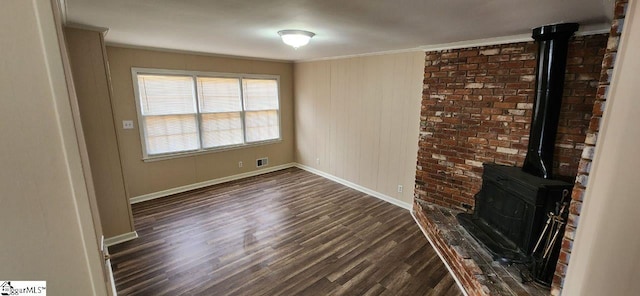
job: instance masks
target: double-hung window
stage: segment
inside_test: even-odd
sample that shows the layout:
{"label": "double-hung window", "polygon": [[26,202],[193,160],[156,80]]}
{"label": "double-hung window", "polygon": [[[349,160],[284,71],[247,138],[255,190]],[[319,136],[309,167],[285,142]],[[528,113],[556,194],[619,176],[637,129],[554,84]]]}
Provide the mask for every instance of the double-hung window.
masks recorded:
{"label": "double-hung window", "polygon": [[271,75],[259,75],[199,72],[133,68],[132,72],[143,150],[143,159],[163,158],[181,154],[187,154],[266,143],[280,140],[279,97],[279,77]]}

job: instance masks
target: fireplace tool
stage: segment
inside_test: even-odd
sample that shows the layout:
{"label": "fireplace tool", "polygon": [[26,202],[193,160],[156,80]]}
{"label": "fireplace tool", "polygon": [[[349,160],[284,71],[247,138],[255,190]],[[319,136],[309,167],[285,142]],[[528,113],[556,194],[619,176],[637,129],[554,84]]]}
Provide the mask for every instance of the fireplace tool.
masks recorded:
{"label": "fireplace tool", "polygon": [[546,286],[550,286],[553,276],[555,270],[554,266],[549,266],[549,262],[555,262],[559,255],[558,243],[561,241],[561,237],[566,221],[569,203],[568,199],[569,191],[565,189],[562,193],[562,198],[560,202],[556,203],[556,209],[547,214],[548,218],[542,231],[535,245],[531,255],[532,259],[531,272],[536,282]]}

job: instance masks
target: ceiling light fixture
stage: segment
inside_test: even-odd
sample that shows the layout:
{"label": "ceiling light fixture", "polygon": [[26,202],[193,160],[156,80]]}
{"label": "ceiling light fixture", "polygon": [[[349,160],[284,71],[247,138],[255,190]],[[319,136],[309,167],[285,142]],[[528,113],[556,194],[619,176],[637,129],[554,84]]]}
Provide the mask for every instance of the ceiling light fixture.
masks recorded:
{"label": "ceiling light fixture", "polygon": [[315,34],[311,32],[302,30],[282,30],[278,32],[281,37],[284,43],[293,47],[296,49],[309,43],[310,40]]}

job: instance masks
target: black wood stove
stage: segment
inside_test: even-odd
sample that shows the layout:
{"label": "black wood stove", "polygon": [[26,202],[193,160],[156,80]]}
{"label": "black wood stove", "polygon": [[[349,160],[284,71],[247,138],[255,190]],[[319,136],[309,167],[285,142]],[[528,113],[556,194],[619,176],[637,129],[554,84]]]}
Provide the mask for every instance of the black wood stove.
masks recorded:
{"label": "black wood stove", "polygon": [[[573,184],[552,179],[553,154],[562,98],[568,43],[569,39],[578,28],[578,23],[566,23],[540,27],[533,30],[533,37],[538,43],[536,92],[527,154],[522,168],[485,163],[484,168],[482,188],[475,196],[475,208],[473,214],[458,214],[458,219],[468,232],[488,249],[493,254],[495,259],[505,262],[523,263],[535,261],[533,252],[535,247],[543,242],[540,234],[551,233],[546,222],[557,218],[552,227],[562,226],[566,218],[566,206],[561,210],[563,203],[568,203]],[[544,241],[551,246],[541,252],[546,260],[542,265],[545,270],[535,275],[538,282],[549,285],[551,281],[557,260],[562,234],[552,232]]]}
{"label": "black wood stove", "polygon": [[572,184],[562,181],[546,179],[534,176],[525,172],[521,168],[490,164],[484,164],[483,182],[481,191],[475,197],[476,206],[473,214],[459,214],[458,219],[462,225],[492,253],[496,259],[507,262],[527,262],[537,240],[547,219],[547,213],[559,211],[556,206],[561,202],[564,196],[566,200],[572,188]]}

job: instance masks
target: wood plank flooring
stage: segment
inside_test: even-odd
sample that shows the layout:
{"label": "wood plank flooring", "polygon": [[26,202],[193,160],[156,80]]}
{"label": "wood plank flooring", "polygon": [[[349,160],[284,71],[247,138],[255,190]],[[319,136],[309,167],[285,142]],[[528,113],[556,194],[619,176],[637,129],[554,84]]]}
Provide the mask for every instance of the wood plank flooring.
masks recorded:
{"label": "wood plank flooring", "polygon": [[296,168],[284,170],[132,205],[138,239],[110,247],[114,275],[118,295],[462,295],[451,276],[410,215],[408,211],[326,179]]}

